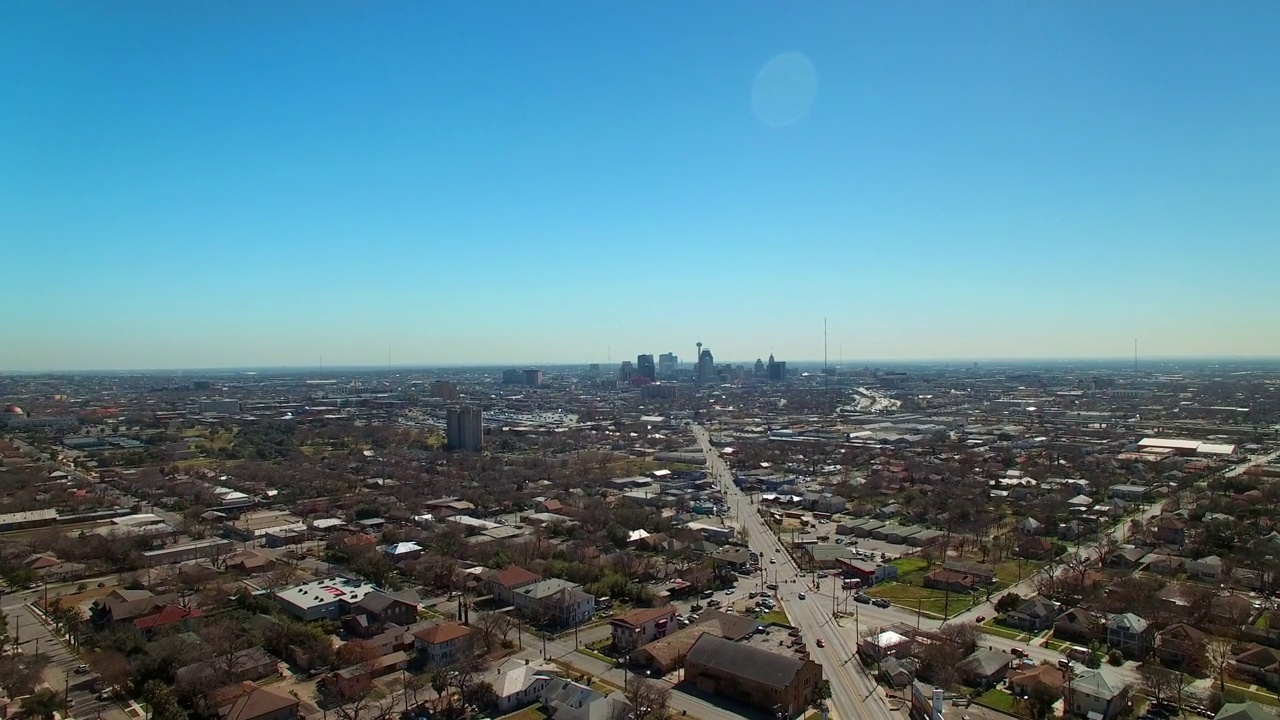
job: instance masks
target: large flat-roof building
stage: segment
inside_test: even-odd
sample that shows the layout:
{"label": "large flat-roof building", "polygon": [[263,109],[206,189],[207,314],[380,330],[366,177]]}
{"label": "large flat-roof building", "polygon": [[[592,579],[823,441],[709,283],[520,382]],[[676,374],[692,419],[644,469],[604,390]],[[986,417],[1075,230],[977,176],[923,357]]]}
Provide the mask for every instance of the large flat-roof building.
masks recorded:
{"label": "large flat-roof building", "polygon": [[303,620],[337,619],[351,612],[353,606],[357,604],[367,595],[376,591],[376,586],[366,581],[339,576],[335,576],[311,581],[275,592],[276,600],[284,610]]}
{"label": "large flat-roof building", "polygon": [[776,653],[749,645],[734,642],[707,633],[700,636],[689,650],[685,660],[685,677],[693,681],[699,689],[743,702],[786,718],[796,717],[815,701],[822,679],[822,667],[814,661]]}

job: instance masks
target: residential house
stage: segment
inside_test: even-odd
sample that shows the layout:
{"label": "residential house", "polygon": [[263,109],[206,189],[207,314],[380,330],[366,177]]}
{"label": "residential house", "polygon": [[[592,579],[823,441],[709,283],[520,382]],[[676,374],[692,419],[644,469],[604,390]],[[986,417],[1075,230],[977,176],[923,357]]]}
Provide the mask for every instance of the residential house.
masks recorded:
{"label": "residential house", "polygon": [[508,605],[513,604],[515,591],[526,586],[540,581],[542,577],[517,565],[510,565],[493,575],[490,581],[490,592],[498,602]]}
{"label": "residential house", "polygon": [[1206,582],[1221,582],[1229,572],[1224,560],[1220,556],[1212,555],[1186,562],[1185,567],[1188,574],[1193,578]]}
{"label": "residential house", "polygon": [[1016,553],[1019,557],[1036,560],[1047,558],[1052,554],[1054,547],[1054,543],[1048,539],[1042,536],[1026,536],[1021,539],[1016,549]]}
{"label": "residential house", "polygon": [[1206,634],[1197,628],[1185,623],[1176,623],[1165,628],[1155,635],[1155,654],[1169,667],[1183,667],[1197,664],[1204,656]]}
{"label": "residential house", "polygon": [[1113,720],[1120,714],[1128,700],[1129,694],[1129,687],[1107,678],[1101,670],[1086,670],[1076,675],[1068,687],[1066,695],[1068,712],[1072,714],[1091,717],[1095,714],[1105,720]]}
{"label": "residential house", "polygon": [[279,605],[286,611],[302,620],[337,619],[350,613],[354,607],[367,595],[377,590],[376,586],[363,580],[339,576],[334,576],[310,581],[276,591],[275,597]]}
{"label": "residential house", "polygon": [[1215,597],[1211,602],[1208,616],[1210,621],[1227,628],[1236,628],[1249,622],[1256,611],[1247,595],[1229,594]]}
{"label": "residential house", "polygon": [[1119,649],[1125,654],[1139,657],[1145,654],[1149,643],[1149,622],[1133,613],[1122,613],[1113,616],[1106,622],[1106,642],[1111,647]]}
{"label": "residential house", "polygon": [[490,681],[497,695],[497,709],[500,714],[507,714],[538,701],[549,682],[560,677],[561,669],[551,663],[514,659],[509,660],[497,669],[497,678]]}
{"label": "residential house", "polygon": [[1108,557],[1106,563],[1106,567],[1110,569],[1131,571],[1139,569],[1142,565],[1144,560],[1148,554],[1147,549],[1136,547],[1126,547],[1120,549],[1116,552]]}
{"label": "residential house", "polygon": [[1182,545],[1186,539],[1187,521],[1173,515],[1162,515],[1155,523],[1154,538],[1160,542],[1175,545]]}
{"label": "residential house", "polygon": [[610,620],[613,647],[617,652],[627,654],[669,633],[675,626],[676,607],[671,605],[661,607],[638,609]]}
{"label": "residential house", "polygon": [[936,568],[925,575],[923,579],[923,587],[960,593],[971,593],[977,585],[975,578],[971,575],[942,567]]}
{"label": "residential house", "polygon": [[199,608],[170,604],[166,604],[158,611],[149,615],[137,618],[133,622],[134,627],[145,635],[164,628],[177,627],[185,631],[192,630],[196,620],[203,617],[203,613]]}
{"label": "residential house", "polygon": [[1259,645],[1249,645],[1232,658],[1231,667],[1239,675],[1248,679],[1253,683],[1273,689],[1280,688],[1280,652],[1275,649]]}
{"label": "residential house", "polygon": [[1019,521],[1017,525],[1018,531],[1025,535],[1038,535],[1044,532],[1044,527],[1042,523],[1028,516]]}
{"label": "residential house", "polygon": [[260,687],[254,683],[246,681],[229,686],[216,691],[212,694],[210,703],[216,710],[219,720],[296,720],[300,704],[299,699],[283,691],[267,687]]}
{"label": "residential house", "polygon": [[1242,703],[1226,703],[1218,711],[1213,720],[1277,720],[1277,714],[1269,706],[1265,706],[1253,701],[1247,701]]}
{"label": "residential house", "polygon": [[971,576],[978,585],[989,585],[995,582],[996,578],[994,569],[991,567],[977,564],[952,561],[943,563],[943,568]]}
{"label": "residential house", "polygon": [[580,585],[558,578],[552,578],[519,587],[513,594],[514,604],[517,610],[541,623],[554,627],[572,627],[588,621],[595,615],[595,598],[581,589]]}
{"label": "residential house", "polygon": [[629,716],[627,711],[628,703],[621,693],[616,692],[608,695],[582,684],[563,678],[556,677],[550,679],[543,685],[540,697],[543,712],[551,720],[614,720]]}
{"label": "residential house", "polygon": [[379,590],[366,595],[352,607],[354,617],[362,628],[362,634],[375,633],[379,632],[388,625],[411,626],[417,621],[418,611],[418,604],[401,598],[386,592]]}
{"label": "residential house", "polygon": [[397,651],[389,654],[380,656],[370,661],[347,667],[329,674],[322,681],[343,695],[349,697],[366,692],[371,688],[373,680],[405,668],[408,663],[408,654],[403,651]]}
{"label": "residential house", "polygon": [[957,667],[958,674],[962,681],[967,685],[984,688],[994,687],[1005,677],[1010,665],[1010,655],[1001,650],[977,650],[960,662]]}
{"label": "residential house", "polygon": [[1058,617],[1059,607],[1056,602],[1040,596],[1036,596],[1028,599],[1013,610],[1007,613],[1005,617],[1005,624],[1034,633],[1038,633],[1052,626]]}
{"label": "residential house", "polygon": [[920,664],[915,658],[909,657],[900,659],[889,655],[879,663],[879,678],[894,688],[901,688],[910,684],[915,680]]}
{"label": "residential house", "polygon": [[259,680],[279,674],[279,661],[260,647],[253,647],[209,660],[199,662],[179,668],[175,674],[175,685],[182,686],[204,681],[208,677],[221,675],[220,680],[230,683]]}
{"label": "residential house", "polygon": [[791,718],[801,713],[815,701],[822,679],[822,666],[810,659],[778,654],[752,645],[732,642],[708,633],[701,636],[690,649],[685,660],[685,678],[702,691],[730,698],[778,715],[782,718]]}
{"label": "residential house", "polygon": [[117,588],[92,603],[90,610],[90,620],[96,626],[101,627],[113,624],[127,622],[131,623],[136,619],[155,613],[166,605],[178,603],[179,599],[175,593],[158,596],[147,590],[131,590]]}
{"label": "residential house", "polygon": [[1094,614],[1082,608],[1076,607],[1063,612],[1055,621],[1053,634],[1056,639],[1084,644],[1090,643],[1098,634],[1102,624]]}
{"label": "residential house", "polygon": [[424,550],[421,545],[415,542],[402,542],[389,545],[384,549],[384,553],[391,562],[397,564],[418,559],[423,555]]}
{"label": "residential house", "polygon": [[1009,693],[1016,696],[1029,696],[1034,686],[1042,686],[1049,690],[1056,696],[1061,696],[1066,682],[1066,674],[1064,670],[1054,665],[1039,665],[1031,667],[1021,667],[1011,670],[1007,675],[1007,685]]}
{"label": "residential house", "polygon": [[444,622],[414,632],[414,644],[421,656],[425,656],[428,665],[437,667],[467,656],[472,652],[474,638],[471,628],[458,622]]}

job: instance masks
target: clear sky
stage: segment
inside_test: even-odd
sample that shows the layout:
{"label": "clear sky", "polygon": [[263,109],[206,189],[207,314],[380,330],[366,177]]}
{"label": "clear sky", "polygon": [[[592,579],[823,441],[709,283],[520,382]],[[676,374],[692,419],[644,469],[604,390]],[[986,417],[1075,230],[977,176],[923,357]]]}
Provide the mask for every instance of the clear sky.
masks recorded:
{"label": "clear sky", "polygon": [[394,364],[600,362],[674,350],[688,361],[699,338],[722,359],[820,359],[825,316],[833,359],[1126,356],[1140,337],[1144,355],[1280,355],[1280,2],[1253,2],[729,2],[524,2],[73,2],[10,0],[0,4],[0,256],[6,292],[0,306],[0,370],[356,364]]}

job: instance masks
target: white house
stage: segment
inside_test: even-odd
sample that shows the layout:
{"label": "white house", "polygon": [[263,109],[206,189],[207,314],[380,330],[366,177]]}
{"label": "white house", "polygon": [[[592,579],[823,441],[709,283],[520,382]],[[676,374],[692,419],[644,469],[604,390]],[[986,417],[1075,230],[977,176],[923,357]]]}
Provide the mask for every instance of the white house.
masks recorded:
{"label": "white house", "polygon": [[1227,575],[1227,568],[1223,559],[1215,555],[1211,555],[1197,560],[1189,561],[1185,564],[1185,568],[1190,576],[1203,581],[1219,582]]}

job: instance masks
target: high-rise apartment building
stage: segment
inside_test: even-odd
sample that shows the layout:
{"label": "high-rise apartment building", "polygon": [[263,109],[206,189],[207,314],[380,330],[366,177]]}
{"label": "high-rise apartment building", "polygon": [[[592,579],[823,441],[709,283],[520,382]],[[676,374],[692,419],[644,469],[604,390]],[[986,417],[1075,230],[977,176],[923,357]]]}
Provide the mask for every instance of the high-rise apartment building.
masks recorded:
{"label": "high-rise apartment building", "polygon": [[786,368],[786,363],[777,361],[771,353],[767,366],[768,379],[771,381],[780,381],[785,380]]}
{"label": "high-rise apartment building", "polygon": [[524,383],[524,373],[522,370],[514,369],[503,370],[502,379],[503,384],[512,385],[519,385]]}
{"label": "high-rise apartment building", "polygon": [[431,397],[444,400],[447,402],[452,402],[458,400],[458,392],[456,383],[450,381],[438,380],[432,382],[430,387]]}
{"label": "high-rise apartment building", "polygon": [[714,380],[716,376],[712,352],[708,349],[701,349],[700,352],[696,370],[696,376],[699,381],[705,381]]}
{"label": "high-rise apartment building", "polygon": [[658,377],[669,378],[675,375],[679,362],[678,356],[673,353],[664,353],[658,356],[657,369]]}
{"label": "high-rise apartment building", "polygon": [[622,382],[630,382],[636,375],[636,370],[630,361],[623,361],[620,366],[618,375],[618,379]]}
{"label": "high-rise apartment building", "polygon": [[528,369],[524,371],[524,384],[529,387],[539,387],[543,384],[544,378],[544,372],[540,369]]}
{"label": "high-rise apartment building", "polygon": [[448,407],[446,419],[446,441],[448,449],[464,451],[477,452],[482,449],[483,441],[483,413],[480,408],[471,406]]}
{"label": "high-rise apartment building", "polygon": [[654,382],[657,378],[656,367],[654,362],[654,358],[652,354],[641,354],[637,356],[636,371],[636,375],[647,379]]}

